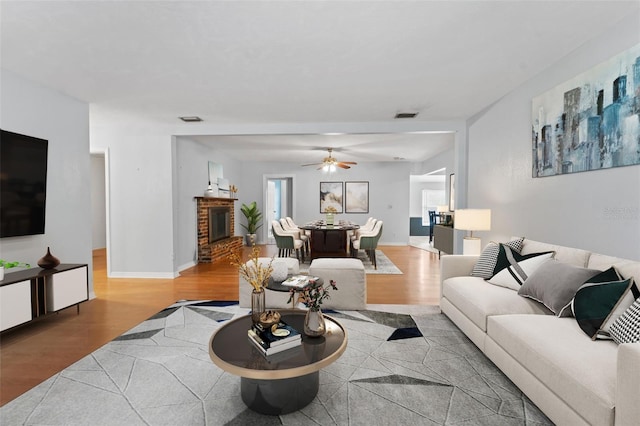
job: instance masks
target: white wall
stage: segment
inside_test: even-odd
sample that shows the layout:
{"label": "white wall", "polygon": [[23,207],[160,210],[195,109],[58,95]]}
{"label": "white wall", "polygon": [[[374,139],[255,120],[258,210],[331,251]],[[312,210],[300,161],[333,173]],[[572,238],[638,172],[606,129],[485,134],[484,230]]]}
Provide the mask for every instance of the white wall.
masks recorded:
{"label": "white wall", "polygon": [[454,173],[455,168],[454,147],[454,141],[450,149],[442,152],[435,156],[420,163],[418,163],[412,172],[413,175],[419,175],[429,173],[444,168],[446,171],[442,172],[448,176],[450,173]]}
{"label": "white wall", "polygon": [[640,256],[640,166],[633,166],[542,178],[532,179],[531,120],[531,99],[640,42],[637,17],[632,16],[621,22],[619,26],[605,35],[589,42],[535,78],[503,98],[469,123],[468,136],[469,162],[468,207],[492,209],[492,231],[478,233],[485,243],[491,240],[502,240],[513,235],[521,235],[532,239],[590,250],[600,253],[638,260]]}
{"label": "white wall", "polygon": [[[242,178],[238,197],[240,203],[248,203],[255,200],[260,206],[264,206],[263,188],[261,184],[264,175],[294,175],[294,210],[293,219],[298,223],[303,223],[321,218],[319,203],[319,189],[321,181],[369,181],[369,214],[337,214],[338,220],[349,220],[363,225],[368,217],[372,216],[385,222],[380,244],[407,244],[409,237],[409,179],[410,163],[405,162],[391,163],[362,163],[348,170],[341,170],[328,175],[312,168],[304,168],[292,163],[271,163],[247,162],[242,164]],[[259,235],[260,241],[264,241],[264,235]]]}
{"label": "white wall", "polygon": [[109,277],[121,277],[172,278],[177,276],[174,255],[173,195],[172,148],[171,127],[133,117],[121,116],[92,106],[90,129],[92,150],[109,150],[109,198],[110,266]]}
{"label": "white wall", "polygon": [[92,249],[101,249],[106,247],[106,216],[105,183],[105,159],[104,155],[96,155],[92,154],[90,158],[91,176],[91,194],[92,238]]}
{"label": "white wall", "polygon": [[94,297],[93,291],[91,241],[89,134],[89,105],[26,80],[6,70],[0,70],[0,79],[2,90],[0,94],[0,127],[5,130],[16,132],[48,140],[47,188],[45,234],[32,236],[4,238],[0,241],[0,256],[5,259],[22,261],[35,265],[50,247],[53,255],[59,258],[62,263],[85,263],[89,265],[90,296]]}

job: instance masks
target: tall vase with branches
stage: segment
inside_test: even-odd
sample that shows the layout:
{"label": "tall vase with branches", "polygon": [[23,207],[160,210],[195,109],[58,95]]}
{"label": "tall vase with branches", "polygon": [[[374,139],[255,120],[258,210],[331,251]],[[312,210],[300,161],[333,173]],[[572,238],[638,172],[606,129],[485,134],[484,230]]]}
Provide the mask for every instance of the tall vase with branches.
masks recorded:
{"label": "tall vase with branches", "polygon": [[265,287],[269,284],[269,279],[273,271],[273,256],[269,261],[264,263],[260,261],[260,249],[252,243],[252,248],[248,261],[244,261],[242,255],[242,249],[238,249],[230,254],[230,263],[234,266],[238,268],[239,274],[242,277],[253,287],[251,298],[252,309],[251,313],[253,322],[256,323],[260,320],[260,317],[265,310]]}

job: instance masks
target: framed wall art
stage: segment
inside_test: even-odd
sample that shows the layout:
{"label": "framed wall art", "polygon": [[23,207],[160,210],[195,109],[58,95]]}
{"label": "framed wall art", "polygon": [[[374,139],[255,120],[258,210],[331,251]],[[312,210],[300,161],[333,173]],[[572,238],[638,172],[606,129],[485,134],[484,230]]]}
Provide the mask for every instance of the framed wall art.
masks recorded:
{"label": "framed wall art", "polygon": [[369,181],[354,181],[352,182],[345,182],[345,213],[369,213]]}
{"label": "framed wall art", "polygon": [[631,48],[560,85],[532,99],[532,174],[534,178],[640,164],[640,122],[638,118],[638,106],[640,102],[640,44]]}
{"label": "framed wall art", "polygon": [[335,213],[343,213],[343,182],[320,182],[320,213],[327,213],[326,209],[330,206],[336,210]]}

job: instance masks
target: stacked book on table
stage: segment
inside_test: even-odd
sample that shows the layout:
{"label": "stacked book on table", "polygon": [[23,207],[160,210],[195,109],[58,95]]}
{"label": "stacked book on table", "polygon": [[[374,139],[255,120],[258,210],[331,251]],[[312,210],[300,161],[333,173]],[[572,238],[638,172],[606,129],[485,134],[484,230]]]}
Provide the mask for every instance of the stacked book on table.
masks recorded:
{"label": "stacked book on table", "polygon": [[296,289],[302,289],[311,283],[313,283],[320,278],[312,276],[304,275],[295,275],[288,278],[282,282],[282,285]]}
{"label": "stacked book on table", "polygon": [[282,321],[270,327],[264,327],[260,324],[254,324],[248,331],[249,341],[265,355],[270,355],[300,346],[302,342],[300,333],[295,329]]}

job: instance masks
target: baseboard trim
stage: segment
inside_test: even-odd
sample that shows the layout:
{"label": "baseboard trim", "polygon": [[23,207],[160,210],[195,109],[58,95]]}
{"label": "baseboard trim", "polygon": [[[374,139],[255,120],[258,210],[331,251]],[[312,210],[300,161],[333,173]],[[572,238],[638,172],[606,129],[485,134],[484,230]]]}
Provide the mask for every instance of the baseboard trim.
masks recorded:
{"label": "baseboard trim", "polygon": [[132,278],[155,279],[174,279],[180,275],[176,272],[172,273],[144,272],[113,272],[113,271],[109,274],[108,278]]}

